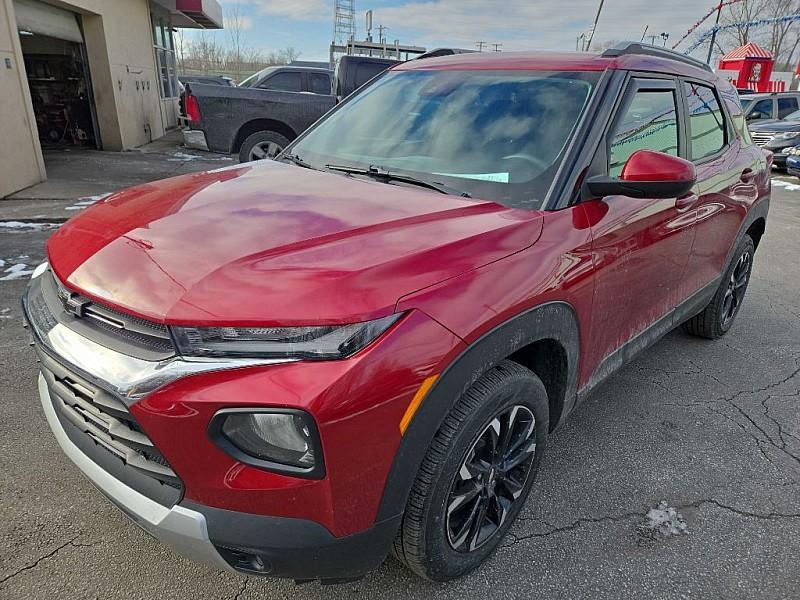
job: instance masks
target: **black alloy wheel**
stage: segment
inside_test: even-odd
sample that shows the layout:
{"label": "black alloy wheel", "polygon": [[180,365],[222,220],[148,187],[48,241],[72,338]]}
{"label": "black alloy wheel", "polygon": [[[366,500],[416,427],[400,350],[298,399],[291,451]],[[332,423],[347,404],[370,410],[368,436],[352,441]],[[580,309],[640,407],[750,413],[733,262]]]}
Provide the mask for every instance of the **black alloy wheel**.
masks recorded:
{"label": "black alloy wheel", "polygon": [[722,326],[727,329],[736,315],[741,305],[748,284],[752,266],[752,253],[748,250],[741,255],[729,278],[727,287],[723,298],[721,318]]}
{"label": "black alloy wheel", "polygon": [[520,497],[530,474],[536,447],[535,416],[526,406],[514,405],[495,417],[481,433],[466,455],[451,487],[447,505],[446,522],[448,541],[453,549],[460,552],[471,552],[481,547],[496,534],[505,521],[514,504]]}

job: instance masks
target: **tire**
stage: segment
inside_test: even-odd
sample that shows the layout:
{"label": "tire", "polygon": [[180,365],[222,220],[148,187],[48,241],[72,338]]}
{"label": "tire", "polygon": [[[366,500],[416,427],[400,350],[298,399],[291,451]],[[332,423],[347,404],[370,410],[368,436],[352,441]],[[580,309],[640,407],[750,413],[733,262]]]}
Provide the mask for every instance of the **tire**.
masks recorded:
{"label": "tire", "polygon": [[[277,154],[287,147],[290,142],[286,137],[278,133],[271,131],[259,131],[247,137],[243,142],[239,154],[239,161],[243,163],[255,160],[270,159],[274,158]],[[260,156],[259,148],[264,154]]]}
{"label": "tire", "polygon": [[[447,416],[436,435],[415,479],[393,549],[394,556],[415,573],[432,581],[446,581],[468,573],[477,567],[494,551],[521,509],[530,490],[546,447],[549,422],[547,393],[541,381],[532,371],[507,359],[483,375],[464,393]],[[511,477],[504,477],[502,468],[486,467],[482,475],[477,473],[478,457],[485,456],[491,439],[503,440],[509,429],[508,422],[513,423],[511,448],[518,444],[516,457],[526,457],[522,463],[509,471]],[[468,514],[479,514],[472,506],[482,503],[490,506],[482,527],[468,527]],[[495,493],[496,501],[483,500],[490,493]],[[482,491],[470,499],[465,499],[479,487]],[[504,516],[500,517],[500,506],[504,507]],[[491,433],[499,428],[497,437]],[[509,462],[498,461],[499,466]]]}
{"label": "tire", "polygon": [[752,270],[755,247],[753,240],[749,235],[745,235],[738,242],[733,256],[733,260],[724,273],[720,286],[712,300],[702,312],[683,323],[683,329],[691,335],[711,339],[718,339],[727,333],[733,324],[744,299]]}

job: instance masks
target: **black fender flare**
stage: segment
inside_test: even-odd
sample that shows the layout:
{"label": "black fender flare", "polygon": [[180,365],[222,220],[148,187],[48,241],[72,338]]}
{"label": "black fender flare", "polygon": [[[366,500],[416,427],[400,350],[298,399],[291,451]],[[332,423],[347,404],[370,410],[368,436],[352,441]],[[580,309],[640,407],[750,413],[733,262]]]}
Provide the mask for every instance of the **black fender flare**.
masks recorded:
{"label": "black fender flare", "polygon": [[572,306],[565,302],[558,301],[540,305],[517,315],[489,331],[469,346],[446,367],[427,394],[400,442],[386,481],[376,520],[380,522],[396,517],[404,512],[410,491],[425,454],[445,418],[462,394],[483,374],[516,351],[539,340],[554,339],[566,349],[568,372],[562,420],[575,404],[580,344],[577,316]]}

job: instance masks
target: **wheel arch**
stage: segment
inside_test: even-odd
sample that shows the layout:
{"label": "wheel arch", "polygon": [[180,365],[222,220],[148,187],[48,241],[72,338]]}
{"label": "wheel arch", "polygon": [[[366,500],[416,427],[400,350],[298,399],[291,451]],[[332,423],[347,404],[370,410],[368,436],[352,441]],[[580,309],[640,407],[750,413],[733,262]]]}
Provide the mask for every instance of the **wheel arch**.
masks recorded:
{"label": "wheel arch", "polygon": [[284,122],[272,119],[254,119],[242,125],[237,132],[232,145],[231,152],[238,153],[241,149],[243,143],[246,138],[255,133],[262,131],[271,131],[280,134],[287,138],[291,143],[297,136],[293,129]]}
{"label": "wheel arch", "polygon": [[466,389],[482,375],[503,360],[510,359],[536,372],[546,388],[551,409],[556,416],[550,423],[551,430],[564,418],[574,404],[576,393],[580,342],[577,316],[572,306],[565,302],[558,301],[544,304],[528,310],[497,326],[472,343],[443,371],[427,394],[402,438],[386,481],[376,520],[380,522],[395,517],[403,512],[414,480],[427,450],[446,416]]}

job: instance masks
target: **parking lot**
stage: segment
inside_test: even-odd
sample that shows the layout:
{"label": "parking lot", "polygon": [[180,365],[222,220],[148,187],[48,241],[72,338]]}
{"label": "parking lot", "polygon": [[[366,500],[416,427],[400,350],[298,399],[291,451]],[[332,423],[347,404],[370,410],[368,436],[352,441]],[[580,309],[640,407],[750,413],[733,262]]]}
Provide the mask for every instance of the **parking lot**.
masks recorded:
{"label": "parking lot", "polygon": [[[476,573],[448,585],[429,584],[412,576],[392,559],[362,581],[339,586],[297,585],[290,581],[245,579],[199,567],[176,556],[131,523],[98,493],[62,454],[45,423],[35,389],[36,367],[21,321],[19,298],[25,285],[25,272],[43,260],[43,244],[56,226],[41,222],[0,227],[0,404],[0,580],[0,599],[191,598],[464,598],[798,598],[800,591],[800,307],[800,180],[776,179],[767,233],[759,249],[747,298],[732,332],[719,342],[703,341],[676,330],[621,371],[593,395],[551,439],[545,463],[521,519],[493,558]],[[675,510],[671,531],[647,528],[657,514],[647,512],[662,502]]]}

